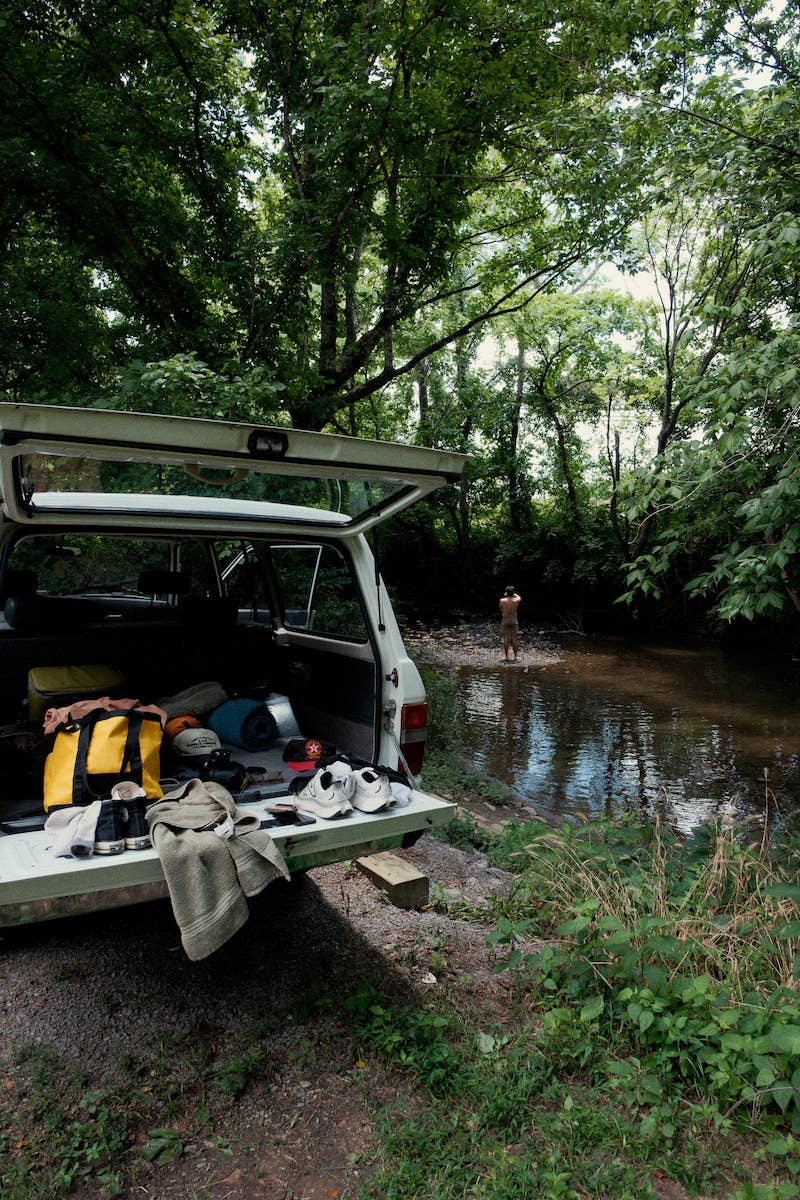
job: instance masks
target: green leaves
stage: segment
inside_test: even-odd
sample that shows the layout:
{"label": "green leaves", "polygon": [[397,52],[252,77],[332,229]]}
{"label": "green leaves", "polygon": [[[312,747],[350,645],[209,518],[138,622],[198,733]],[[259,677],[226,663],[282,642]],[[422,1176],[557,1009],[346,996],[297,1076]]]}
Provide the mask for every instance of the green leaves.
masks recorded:
{"label": "green leaves", "polygon": [[149,1161],[162,1165],[180,1158],[183,1153],[183,1141],[179,1133],[171,1128],[154,1128],[149,1131],[149,1137],[147,1142],[140,1152],[142,1157]]}
{"label": "green leaves", "polygon": [[594,1021],[603,1013],[605,1006],[605,1001],[603,995],[599,994],[586,1001],[582,1006],[580,1012],[580,1020],[586,1023]]}
{"label": "green leaves", "polygon": [[769,1030],[767,1035],[768,1043],[772,1049],[790,1055],[800,1055],[800,1024],[791,1025],[775,1024]]}

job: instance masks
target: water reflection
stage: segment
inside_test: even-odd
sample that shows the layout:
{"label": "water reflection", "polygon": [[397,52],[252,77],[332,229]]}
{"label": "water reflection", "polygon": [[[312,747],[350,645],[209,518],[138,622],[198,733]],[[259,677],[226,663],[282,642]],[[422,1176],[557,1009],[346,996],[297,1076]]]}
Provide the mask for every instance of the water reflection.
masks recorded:
{"label": "water reflection", "polygon": [[565,646],[565,658],[555,666],[459,669],[459,722],[466,748],[486,772],[514,786],[537,810],[550,816],[617,815],[627,811],[652,816],[656,811],[685,831],[725,813],[739,818],[764,812],[765,768],[782,822],[793,824],[800,811],[796,678],[777,679],[766,669],[738,661],[717,651],[631,646],[624,643],[582,642],[578,647]]}

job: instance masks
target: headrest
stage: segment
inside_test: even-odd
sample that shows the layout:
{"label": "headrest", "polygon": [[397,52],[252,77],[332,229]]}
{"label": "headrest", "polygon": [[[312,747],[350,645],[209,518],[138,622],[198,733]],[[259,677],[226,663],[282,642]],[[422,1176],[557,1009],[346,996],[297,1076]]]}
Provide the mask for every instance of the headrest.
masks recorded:
{"label": "headrest", "polygon": [[4,574],[0,588],[0,596],[7,598],[11,596],[32,596],[36,594],[38,587],[38,578],[35,571],[27,570],[7,569]]}
{"label": "headrest", "polygon": [[179,603],[178,608],[179,620],[187,625],[198,626],[208,625],[213,627],[226,626],[236,623],[238,611],[235,599],[228,597],[219,597],[190,596],[183,598]]}
{"label": "headrest", "polygon": [[185,572],[158,570],[145,570],[138,576],[138,591],[150,595],[173,595],[184,596],[189,593],[191,584],[189,577]]}

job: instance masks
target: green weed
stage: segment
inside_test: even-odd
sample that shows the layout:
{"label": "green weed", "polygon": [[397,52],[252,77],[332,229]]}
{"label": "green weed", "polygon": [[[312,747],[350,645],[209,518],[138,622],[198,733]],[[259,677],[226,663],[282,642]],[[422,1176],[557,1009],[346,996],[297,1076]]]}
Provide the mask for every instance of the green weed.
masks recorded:
{"label": "green weed", "polygon": [[[184,1149],[181,1128],[215,1142],[209,1096],[212,1092],[231,1100],[239,1096],[261,1073],[266,1056],[260,1046],[218,1057],[205,1048],[185,1059],[174,1054],[172,1071],[154,1071],[127,1054],[120,1062],[118,1073],[90,1086],[82,1072],[66,1067],[54,1053],[31,1046],[18,1055],[19,1072],[14,1081],[14,1108],[6,1116],[6,1127],[0,1139],[0,1193],[4,1200],[61,1200],[79,1185],[99,1195],[121,1195],[129,1184],[136,1158],[160,1166],[181,1157]],[[226,1142],[215,1139],[220,1157],[230,1157],[231,1151]]]}
{"label": "green weed", "polygon": [[469,1196],[471,1200],[522,1200],[532,1195],[550,1200],[579,1195],[642,1198],[655,1195],[648,1183],[639,1182],[649,1171],[668,1167],[672,1176],[699,1187],[709,1181],[713,1170],[693,1141],[687,1152],[677,1152],[673,1141],[656,1126],[644,1126],[637,1115],[574,1077],[562,1076],[548,1044],[530,1028],[513,1034],[503,1030],[475,1029],[459,1015],[442,1014],[436,1007],[398,1010],[389,1007],[376,990],[364,986],[347,1006],[347,1024],[361,1056],[367,1049],[403,1072],[414,1086],[414,1100],[379,1116],[386,1163],[364,1192],[393,1200],[426,1195],[448,1200]]}
{"label": "green weed", "polygon": [[[351,1001],[347,1023],[358,1039],[360,1057],[371,1050],[407,1074],[417,1100],[383,1125],[389,1161],[369,1195],[460,1197],[578,1196],[652,1197],[655,1173],[669,1175],[687,1188],[739,1200],[786,1200],[800,1192],[800,982],[798,978],[800,911],[796,846],[771,854],[763,841],[749,847],[727,830],[706,830],[687,845],[660,829],[599,823],[556,830],[534,821],[509,825],[500,836],[477,835],[491,861],[517,873],[510,895],[492,903],[492,942],[503,945],[532,1025],[500,1030],[472,1030],[469,1020],[431,1006],[402,1012],[365,988]],[[747,1166],[737,1166],[726,1145],[740,1138]],[[469,821],[453,830],[466,844],[474,844]],[[449,909],[445,893],[434,903]]]}

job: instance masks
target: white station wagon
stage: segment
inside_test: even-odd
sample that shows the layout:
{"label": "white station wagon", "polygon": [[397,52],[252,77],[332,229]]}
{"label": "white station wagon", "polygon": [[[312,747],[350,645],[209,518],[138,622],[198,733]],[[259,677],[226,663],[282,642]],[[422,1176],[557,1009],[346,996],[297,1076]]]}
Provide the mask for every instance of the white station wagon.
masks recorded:
{"label": "white station wagon", "polygon": [[[465,456],[414,447],[293,430],[167,416],[0,403],[0,707],[0,927],[14,925],[167,896],[161,862],[153,847],[85,858],[55,857],[44,824],[42,769],[48,745],[31,702],[31,679],[38,669],[102,664],[118,673],[122,695],[149,703],[211,680],[229,696],[262,698],[276,718],[277,741],[264,753],[221,745],[249,774],[235,802],[260,814],[288,800],[295,771],[284,759],[291,738],[316,740],[355,762],[399,772],[411,788],[405,802],[376,812],[354,811],[338,819],[273,824],[270,833],[292,872],[412,843],[421,833],[452,818],[454,806],[420,789],[428,710],[421,678],[404,648],[392,606],[365,537],[367,530],[463,472]],[[165,790],[175,763],[162,757]]]}

